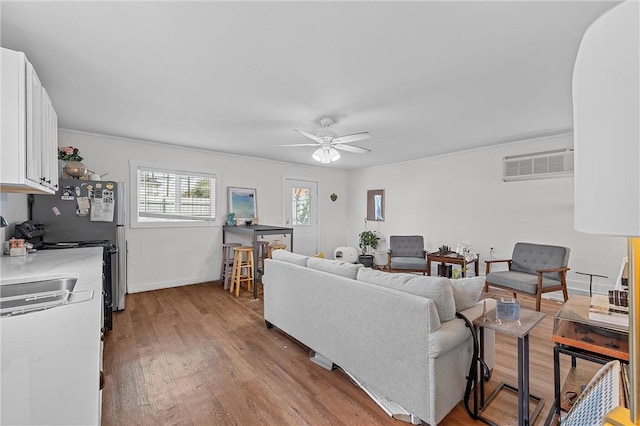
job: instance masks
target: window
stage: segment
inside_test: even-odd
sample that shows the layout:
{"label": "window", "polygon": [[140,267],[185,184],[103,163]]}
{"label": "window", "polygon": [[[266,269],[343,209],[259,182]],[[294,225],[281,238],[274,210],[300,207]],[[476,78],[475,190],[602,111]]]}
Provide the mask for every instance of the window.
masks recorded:
{"label": "window", "polygon": [[205,225],[216,220],[216,174],[173,170],[159,167],[138,165],[132,164],[131,168],[132,180],[135,184],[135,201],[131,200],[135,210],[132,215],[132,226],[135,224],[144,226],[164,224],[169,225]]}
{"label": "window", "polygon": [[310,188],[292,188],[292,225],[310,225]]}

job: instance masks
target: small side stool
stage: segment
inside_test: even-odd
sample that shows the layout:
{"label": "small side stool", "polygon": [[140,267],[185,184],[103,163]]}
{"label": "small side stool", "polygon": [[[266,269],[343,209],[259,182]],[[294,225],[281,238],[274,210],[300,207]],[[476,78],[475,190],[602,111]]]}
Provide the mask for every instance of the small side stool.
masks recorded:
{"label": "small side stool", "polygon": [[272,252],[275,250],[282,249],[286,249],[286,245],[284,244],[269,244],[268,247],[268,258],[271,259],[272,257]]}
{"label": "small side stool", "polygon": [[231,279],[233,266],[234,257],[233,248],[241,246],[241,243],[222,243],[222,257],[220,278],[223,284],[223,288],[226,290],[229,289],[229,284]]}
{"label": "small side stool", "polygon": [[233,272],[231,281],[230,292],[235,293],[235,297],[239,297],[240,289],[242,283],[247,283],[247,289],[252,290],[254,267],[253,247],[248,246],[233,247],[234,253]]}
{"label": "small side stool", "polygon": [[257,271],[256,276],[261,277],[264,273],[264,261],[268,256],[268,251],[269,241],[258,241],[258,250],[257,267]]}

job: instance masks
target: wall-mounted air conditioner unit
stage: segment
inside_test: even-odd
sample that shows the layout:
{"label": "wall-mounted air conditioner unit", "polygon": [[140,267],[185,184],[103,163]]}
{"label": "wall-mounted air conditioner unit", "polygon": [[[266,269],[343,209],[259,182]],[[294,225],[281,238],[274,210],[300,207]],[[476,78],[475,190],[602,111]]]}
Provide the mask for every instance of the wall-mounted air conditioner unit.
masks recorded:
{"label": "wall-mounted air conditioner unit", "polygon": [[507,182],[514,181],[537,179],[551,178],[573,176],[574,167],[573,152],[572,148],[563,149],[533,153],[503,157],[503,181]]}

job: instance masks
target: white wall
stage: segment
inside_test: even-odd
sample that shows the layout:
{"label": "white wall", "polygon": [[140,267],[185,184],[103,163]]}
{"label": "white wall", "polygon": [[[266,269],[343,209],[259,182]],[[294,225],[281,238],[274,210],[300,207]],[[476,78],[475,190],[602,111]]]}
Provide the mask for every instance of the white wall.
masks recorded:
{"label": "white wall", "polygon": [[[626,241],[622,238],[596,236],[579,233],[573,229],[573,178],[564,178],[503,183],[502,178],[502,157],[571,146],[571,137],[557,137],[498,146],[346,173],[319,167],[308,167],[111,137],[60,130],[58,144],[78,147],[86,165],[107,179],[127,182],[129,178],[129,159],[210,170],[219,173],[219,214],[224,220],[227,186],[256,187],[258,195],[258,211],[261,223],[278,225],[282,223],[282,176],[319,180],[319,249],[331,257],[336,246],[357,246],[357,236],[364,227],[366,212],[366,190],[385,189],[385,222],[369,222],[369,228],[379,231],[385,238],[393,234],[422,234],[425,238],[426,249],[434,250],[444,243],[454,247],[466,239],[481,256],[481,275],[491,246],[495,248],[495,258],[509,258],[515,242],[524,241],[563,245],[571,248],[569,286],[572,293],[588,291],[588,277],[576,275],[576,271],[607,275],[608,279],[594,278],[594,290],[603,292],[612,286],[626,249]],[[219,275],[221,231],[220,225],[206,228],[177,228],[127,229],[129,253],[129,291],[134,292],[217,279]],[[26,195],[2,193],[0,200],[0,211],[12,224],[27,220]],[[330,202],[329,195],[334,192],[339,196],[337,202]],[[385,251],[388,245],[385,240],[378,250]]]}
{"label": "white wall", "polygon": [[[318,245],[320,250],[332,253],[334,248],[345,243],[343,221],[346,216],[346,196],[347,174],[325,168],[300,166],[290,164],[215,153],[202,150],[179,148],[166,145],[100,135],[61,130],[59,134],[59,145],[78,147],[84,164],[91,170],[100,174],[109,173],[102,179],[129,182],[129,161],[134,160],[169,165],[177,168],[207,170],[218,173],[218,213],[220,220],[217,226],[184,228],[127,228],[129,293],[218,279],[220,270],[222,237],[221,226],[226,218],[226,186],[232,186],[257,188],[258,216],[261,224],[282,225],[282,180],[283,176],[319,181],[319,234]],[[339,197],[337,202],[331,202],[329,196],[334,191]]]}
{"label": "white wall", "polygon": [[[378,230],[385,239],[394,234],[419,234],[424,236],[426,249],[432,251],[445,244],[455,248],[460,241],[469,240],[474,250],[480,253],[481,265],[480,272],[484,274],[484,260],[489,259],[490,247],[495,248],[495,258],[510,258],[514,244],[519,241],[543,243],[571,247],[569,285],[572,292],[588,291],[588,277],[576,275],[576,271],[605,275],[608,279],[594,278],[594,291],[604,291],[613,285],[626,249],[626,239],[583,234],[573,230],[573,177],[504,183],[502,179],[502,158],[507,155],[515,155],[569,147],[573,144],[571,136],[549,138],[504,145],[356,171],[349,174],[349,244],[357,248],[358,234],[363,228],[366,211],[366,191],[370,189],[385,189],[385,222],[369,222],[369,229]],[[386,240],[378,250],[388,249]]]}

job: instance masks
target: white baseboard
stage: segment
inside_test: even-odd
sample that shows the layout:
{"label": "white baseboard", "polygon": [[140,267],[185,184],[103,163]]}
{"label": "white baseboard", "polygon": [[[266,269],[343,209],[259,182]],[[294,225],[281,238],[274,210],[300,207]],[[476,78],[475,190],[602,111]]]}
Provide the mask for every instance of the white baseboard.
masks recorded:
{"label": "white baseboard", "polygon": [[206,276],[202,277],[197,277],[187,278],[177,281],[170,281],[146,283],[139,283],[134,286],[129,281],[128,285],[128,289],[127,293],[136,293],[148,291],[157,290],[188,285],[219,280],[219,276]]}

